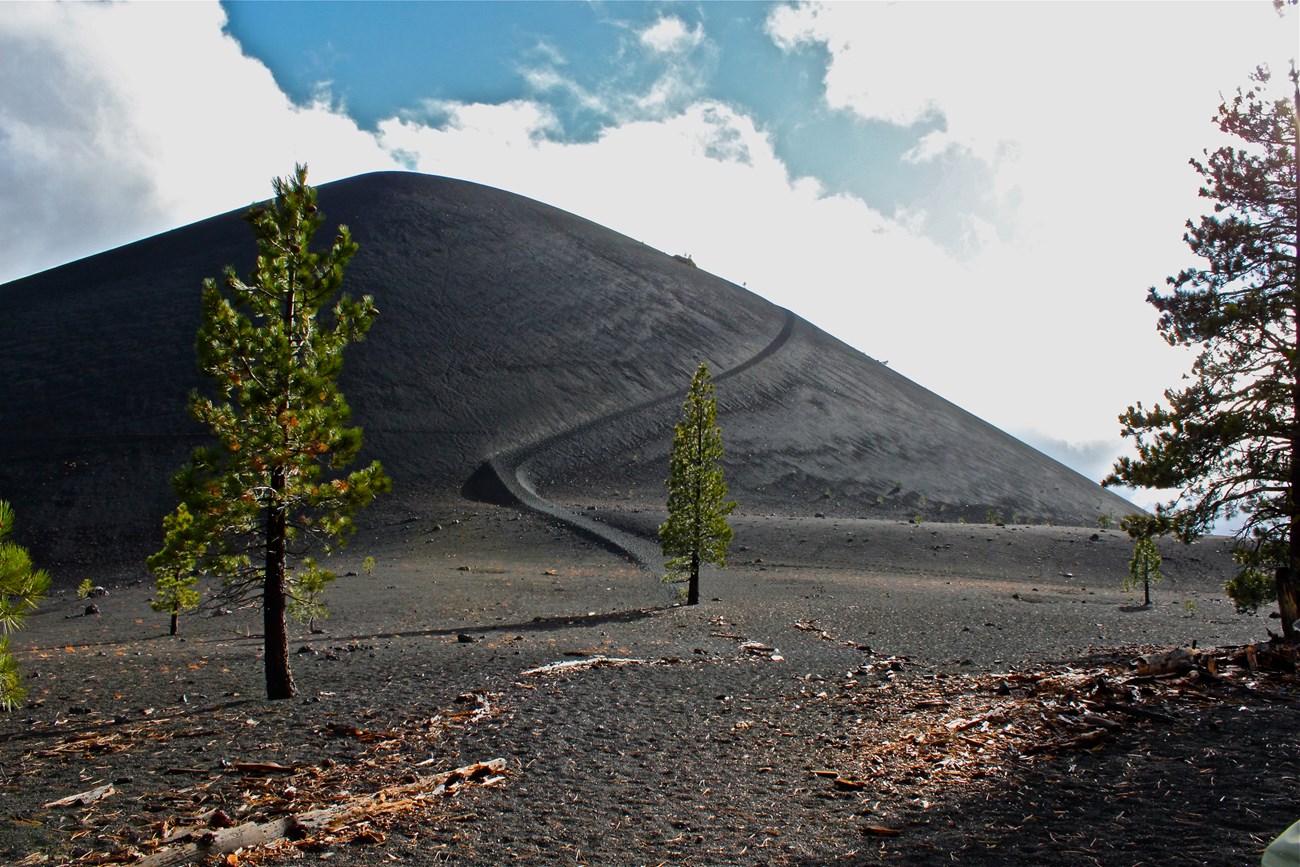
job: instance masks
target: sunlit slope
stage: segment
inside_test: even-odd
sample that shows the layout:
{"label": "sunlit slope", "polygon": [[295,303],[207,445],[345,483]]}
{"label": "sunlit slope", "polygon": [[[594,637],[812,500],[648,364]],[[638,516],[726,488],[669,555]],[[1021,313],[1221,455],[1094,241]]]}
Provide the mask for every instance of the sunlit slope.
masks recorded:
{"label": "sunlit slope", "polygon": [[[347,222],[361,247],[344,281],[350,293],[374,295],[381,314],[367,341],[349,350],[343,386],[367,438],[363,459],[381,458],[396,485],[374,519],[391,523],[460,496],[463,484],[490,458],[523,474],[541,495],[574,501],[660,504],[670,428],[688,378],[700,359],[715,371],[727,446],[729,482],[743,509],[807,513],[983,518],[990,508],[1011,516],[1089,524],[1101,513],[1129,511],[1127,503],[761,298],[636,241],[532,200],[465,182],[404,173],[378,173],[321,186],[320,205],[331,222]],[[193,355],[201,280],[231,263],[244,275],[252,264],[254,243],[240,211],[204,221],[0,287],[0,493],[17,507],[21,537],[44,563],[135,564],[158,543],[161,517],[174,503],[168,480],[203,434],[185,414],[186,394],[201,383]]]}

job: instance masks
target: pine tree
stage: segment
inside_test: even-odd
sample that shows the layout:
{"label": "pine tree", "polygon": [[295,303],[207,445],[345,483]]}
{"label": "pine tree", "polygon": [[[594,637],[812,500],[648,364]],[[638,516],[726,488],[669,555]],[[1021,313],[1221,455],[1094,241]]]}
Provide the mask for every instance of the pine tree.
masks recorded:
{"label": "pine tree", "polygon": [[16,661],[9,650],[9,634],[23,627],[27,615],[35,608],[48,589],[50,580],[45,570],[35,570],[26,549],[7,539],[14,525],[14,513],[8,502],[0,500],[0,709],[11,711],[20,703],[25,693]]}
{"label": "pine tree", "polygon": [[[166,543],[150,564],[178,574],[192,555],[198,571],[221,576],[229,599],[258,599],[263,611],[267,695],[274,700],[293,696],[295,689],[288,661],[286,606],[295,577],[290,564],[343,544],[354,529],[353,515],[392,485],[378,462],[344,476],[340,471],[354,460],[362,444],[362,430],[349,426],[350,410],[336,382],[348,343],[363,338],[377,314],[372,298],[339,297],[327,315],[318,315],[340,290],[344,268],[358,248],[343,225],[330,248],[315,254],[309,247],[323,220],[304,166],[297,166],[293,177],[273,180],[275,199],[248,212],[258,248],[257,263],[247,284],[228,268],[223,281],[205,280],[202,297],[203,317],[197,340],[198,367],[211,379],[214,396],[191,394],[190,413],[210,428],[218,443],[197,449],[175,480],[182,502],[167,528]],[[188,512],[192,521],[181,520],[181,508]]]}
{"label": "pine tree", "polygon": [[333,573],[318,567],[314,559],[309,558],[303,562],[303,567],[294,576],[290,586],[289,594],[288,613],[296,621],[307,626],[309,632],[316,632],[316,621],[328,618],[329,611],[323,597],[325,589],[336,577]]}
{"label": "pine tree", "polygon": [[1154,538],[1167,532],[1168,528],[1167,524],[1161,517],[1145,515],[1129,515],[1122,522],[1122,526],[1134,541],[1134,552],[1129,564],[1129,576],[1124,580],[1123,589],[1131,593],[1140,584],[1143,589],[1145,606],[1151,606],[1150,584],[1162,580],[1163,576],[1161,570],[1162,558]]}
{"label": "pine tree", "polygon": [[[1168,295],[1151,288],[1147,300],[1160,311],[1159,330],[1168,343],[1200,350],[1186,388],[1165,391],[1169,406],[1131,407],[1120,418],[1124,435],[1136,438],[1137,457],[1120,459],[1105,483],[1181,491],[1160,509],[1185,542],[1209,530],[1218,519],[1245,515],[1241,537],[1259,551],[1277,552],[1274,589],[1286,635],[1294,635],[1300,607],[1300,286],[1297,282],[1298,202],[1297,126],[1300,113],[1300,81],[1292,69],[1293,98],[1270,101],[1254,86],[1220,105],[1216,124],[1240,142],[1190,162],[1205,181],[1199,194],[1214,202],[1213,214],[1187,224],[1186,243],[1204,262],[1167,279]],[[1269,79],[1263,67],[1251,78],[1262,86]]]}
{"label": "pine tree", "polygon": [[164,517],[164,549],[148,558],[148,564],[155,575],[156,593],[151,605],[152,610],[170,615],[170,635],[179,633],[179,616],[198,607],[201,597],[196,589],[199,552],[196,548],[196,539],[188,532],[193,524],[193,517],[183,502],[173,513]]}
{"label": "pine tree", "polygon": [[721,430],[716,421],[716,402],[713,385],[706,364],[701,363],[693,378],[684,404],[682,421],[675,427],[668,480],[667,520],[658,530],[669,573],[666,581],[687,581],[687,604],[693,605],[699,602],[699,569],[704,562],[724,568],[727,547],[734,535],[726,520],[737,504],[727,500],[727,490],[720,461],[723,454]]}

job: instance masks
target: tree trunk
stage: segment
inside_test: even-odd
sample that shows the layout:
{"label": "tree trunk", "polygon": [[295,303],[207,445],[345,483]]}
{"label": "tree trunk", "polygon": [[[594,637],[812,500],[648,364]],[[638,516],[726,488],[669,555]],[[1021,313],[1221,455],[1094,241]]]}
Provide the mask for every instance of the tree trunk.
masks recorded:
{"label": "tree trunk", "polygon": [[699,601],[699,578],[700,558],[697,550],[692,553],[690,579],[689,577],[687,603],[689,605],[696,605]]}
{"label": "tree trunk", "polygon": [[1149,576],[1144,573],[1144,606],[1149,608],[1151,601],[1149,587]]}
{"label": "tree trunk", "polygon": [[[286,623],[286,563],[287,559],[286,516],[284,508],[274,506],[268,510],[265,578],[262,603],[264,619],[264,663],[268,700],[292,698],[296,692],[289,665],[288,642]],[[272,484],[283,484],[283,469],[276,469],[272,475]]]}
{"label": "tree trunk", "polygon": [[[1293,356],[1291,360],[1292,420],[1288,506],[1290,514],[1288,562],[1285,568],[1279,568],[1275,574],[1278,602],[1284,636],[1293,639],[1297,636],[1295,624],[1300,617],[1300,359]],[[1294,268],[1292,272],[1292,312],[1296,320],[1293,350],[1300,351],[1300,286],[1295,285],[1300,273],[1300,221],[1296,227]],[[1300,139],[1300,80],[1294,80],[1293,113],[1293,133]],[[1296,177],[1300,177],[1300,141],[1293,139],[1293,156],[1295,164]],[[1295,191],[1296,214],[1300,217],[1300,185]]]}
{"label": "tree trunk", "polygon": [[[1295,628],[1296,623],[1300,618],[1300,586],[1297,586],[1296,576],[1297,570],[1280,567],[1275,571],[1275,576],[1279,610],[1282,621],[1282,630],[1285,637],[1293,639],[1300,635]],[[1292,563],[1297,562],[1293,554]]]}
{"label": "tree trunk", "polygon": [[178,626],[179,616],[178,612],[173,611],[170,617],[170,635],[174,636],[178,634]]}

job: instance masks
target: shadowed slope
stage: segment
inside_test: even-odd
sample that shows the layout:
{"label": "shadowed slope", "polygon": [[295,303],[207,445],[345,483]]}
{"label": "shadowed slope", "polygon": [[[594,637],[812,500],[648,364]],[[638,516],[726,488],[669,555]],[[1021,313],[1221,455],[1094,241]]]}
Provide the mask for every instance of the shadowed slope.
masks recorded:
{"label": "shadowed slope", "polygon": [[[381,458],[397,486],[371,521],[392,521],[454,498],[479,467],[494,457],[544,497],[661,507],[668,440],[690,372],[704,359],[718,375],[729,483],[743,510],[982,518],[988,508],[1059,522],[1092,523],[1099,512],[1130,510],[1124,501],[751,293],[588,221],[527,199],[469,183],[405,173],[378,173],[321,186],[320,204],[330,221],[349,223],[360,248],[344,283],[349,293],[374,295],[381,314],[368,340],[350,349],[342,385],[367,438],[362,460]],[[253,240],[240,212],[223,215],[0,287],[0,490],[18,509],[20,536],[42,563],[138,567],[160,537],[160,519],[174,503],[168,480],[203,434],[185,415],[185,397],[200,382],[193,358],[200,281],[232,263],[242,275],[252,266]]]}

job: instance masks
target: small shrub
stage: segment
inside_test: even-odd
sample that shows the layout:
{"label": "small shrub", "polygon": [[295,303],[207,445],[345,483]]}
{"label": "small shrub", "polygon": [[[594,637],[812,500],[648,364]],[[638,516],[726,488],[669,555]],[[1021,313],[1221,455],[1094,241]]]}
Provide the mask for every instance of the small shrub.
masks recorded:
{"label": "small shrub", "polygon": [[78,598],[83,599],[89,598],[95,588],[95,586],[91,579],[87,578],[81,582],[76,591]]}
{"label": "small shrub", "polygon": [[1265,543],[1254,547],[1240,547],[1233,551],[1233,559],[1241,568],[1237,575],[1225,583],[1225,591],[1232,600],[1238,613],[1253,614],[1260,608],[1275,601],[1277,597],[1277,586],[1273,571],[1285,555],[1285,549],[1278,543]]}
{"label": "small shrub", "polygon": [[368,556],[363,560],[362,567],[368,576],[373,576],[376,566],[376,559],[372,556]]}

